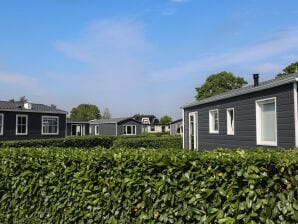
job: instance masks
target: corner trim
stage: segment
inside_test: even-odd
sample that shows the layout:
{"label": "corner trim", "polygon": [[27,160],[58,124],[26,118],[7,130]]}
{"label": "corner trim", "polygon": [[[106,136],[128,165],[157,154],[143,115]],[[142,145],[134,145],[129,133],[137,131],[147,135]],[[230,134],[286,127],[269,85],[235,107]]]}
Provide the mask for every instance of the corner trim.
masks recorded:
{"label": "corner trim", "polygon": [[[294,83],[293,84],[294,103],[294,116],[295,122],[294,120],[295,128],[295,146],[297,149],[298,145],[298,98],[297,93],[298,95],[297,86],[297,82],[296,82]],[[298,81],[297,78],[296,81]]]}

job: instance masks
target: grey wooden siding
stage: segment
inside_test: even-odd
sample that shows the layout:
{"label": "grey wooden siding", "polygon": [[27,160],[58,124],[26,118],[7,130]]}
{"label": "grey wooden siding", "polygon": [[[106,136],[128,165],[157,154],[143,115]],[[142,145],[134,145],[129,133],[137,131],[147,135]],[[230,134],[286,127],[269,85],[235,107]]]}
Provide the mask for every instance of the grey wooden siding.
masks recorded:
{"label": "grey wooden siding", "polygon": [[107,135],[116,136],[116,124],[114,123],[105,123],[103,124],[99,124],[99,135]]}
{"label": "grey wooden siding", "polygon": [[139,123],[135,121],[131,120],[129,120],[119,123],[118,124],[117,131],[118,135],[123,135],[124,133],[124,126],[127,125],[136,125],[136,135],[138,135],[142,134],[142,125]]}
{"label": "grey wooden siding", "polygon": [[[191,112],[198,111],[198,136],[199,148],[208,148],[224,147],[233,148],[237,147],[250,148],[256,147],[256,100],[274,97],[276,97],[277,117],[277,138],[278,146],[287,148],[295,146],[294,103],[293,90],[293,84],[286,85],[262,91],[214,102],[185,109],[185,113],[184,117],[185,121],[184,140],[185,148],[189,148],[189,144],[188,132],[189,134],[188,114]],[[219,109],[219,134],[209,134],[209,110]],[[226,108],[234,108],[235,124],[235,135],[231,136],[227,135],[226,112]]]}
{"label": "grey wooden siding", "polygon": [[[11,140],[32,139],[53,138],[61,138],[65,137],[66,123],[66,115],[62,114],[56,114],[38,113],[34,113],[14,112],[0,111],[0,113],[4,113],[4,131],[3,135],[0,135],[0,140]],[[41,121],[42,116],[58,116],[59,118],[59,135],[43,135],[41,134],[42,124],[42,119]],[[28,115],[28,134],[26,135],[16,135],[16,116],[17,114]]]}

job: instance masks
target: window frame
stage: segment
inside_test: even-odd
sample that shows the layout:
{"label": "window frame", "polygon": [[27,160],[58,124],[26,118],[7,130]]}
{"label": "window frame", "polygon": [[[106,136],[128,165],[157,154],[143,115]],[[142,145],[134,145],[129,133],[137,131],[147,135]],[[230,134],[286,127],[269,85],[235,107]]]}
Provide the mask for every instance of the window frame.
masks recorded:
{"label": "window frame", "polygon": [[0,135],[2,136],[4,133],[4,113],[0,113],[2,125],[0,129]]}
{"label": "window frame", "polygon": [[[41,119],[41,134],[44,135],[59,135],[59,116],[55,116],[43,115]],[[44,133],[43,128],[44,123],[43,120],[45,118],[57,118],[57,132],[55,133]]]}
{"label": "window frame", "polygon": [[[198,150],[199,148],[198,130],[198,113],[196,110],[195,112],[191,112],[188,114],[189,130],[188,134],[189,142],[189,150]],[[194,138],[194,146],[192,149],[192,143],[191,134],[192,134],[190,130],[191,128],[191,123],[193,123],[194,133],[193,132]],[[193,121],[191,121],[191,117],[193,117]]]}
{"label": "window frame", "polygon": [[[277,127],[277,108],[276,97],[270,97],[272,98],[268,98],[257,100],[256,101],[256,143],[257,145],[268,146],[278,146],[278,142]],[[275,110],[275,141],[263,141],[262,139],[261,132],[262,134],[261,125],[261,114],[262,110],[261,105],[272,103],[273,102],[274,102]]]}
{"label": "window frame", "polygon": [[[209,110],[209,134],[219,134],[219,109],[212,109],[214,110]],[[217,122],[218,130],[213,130],[212,125],[212,119],[214,119],[214,126],[215,124],[215,120],[212,115],[213,112],[216,112],[217,114],[217,119],[218,117]]]}
{"label": "window frame", "polygon": [[[123,133],[123,135],[136,135],[136,131],[137,133],[136,129],[136,125],[124,125],[123,128],[124,128]],[[135,131],[135,133],[129,134],[127,134],[127,128],[128,126],[132,127],[132,133],[134,129]]]}
{"label": "window frame", "polygon": [[99,128],[100,126],[99,125],[95,125],[94,127],[94,131],[95,135],[99,135]]}
{"label": "window frame", "polygon": [[[16,135],[21,136],[29,135],[28,134],[28,115],[22,114],[16,114]],[[18,133],[18,124],[19,126],[18,122],[18,118],[20,117],[25,117],[26,119],[26,130],[25,128],[26,132],[24,133]]]}
{"label": "window frame", "polygon": [[[226,112],[227,120],[227,135],[235,135],[235,109],[233,108],[227,108]],[[231,119],[230,112],[233,111],[233,119],[232,126],[230,126],[231,122],[230,123]]]}

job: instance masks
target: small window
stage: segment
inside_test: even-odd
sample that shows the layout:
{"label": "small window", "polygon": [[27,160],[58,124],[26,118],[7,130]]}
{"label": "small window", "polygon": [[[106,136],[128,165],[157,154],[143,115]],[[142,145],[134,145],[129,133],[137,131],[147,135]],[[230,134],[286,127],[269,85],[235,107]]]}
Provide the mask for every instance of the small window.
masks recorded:
{"label": "small window", "polygon": [[142,123],[145,124],[150,124],[150,119],[146,117],[144,118],[142,118]]}
{"label": "small window", "polygon": [[218,109],[214,110],[210,110],[209,113],[209,133],[213,133],[218,134],[219,132],[219,113]]}
{"label": "small window", "polygon": [[234,114],[234,108],[231,108],[227,109],[227,135],[234,135],[234,119],[235,121]]}
{"label": "small window", "polygon": [[0,114],[0,135],[3,135],[4,125],[4,115],[2,114]]}
{"label": "small window", "polygon": [[150,126],[150,130],[151,132],[155,132],[155,126]]}
{"label": "small window", "polygon": [[58,135],[59,133],[59,117],[53,116],[42,116],[42,135]]}
{"label": "small window", "polygon": [[16,135],[27,135],[28,131],[28,116],[26,115],[16,115]]}
{"label": "small window", "polygon": [[124,127],[124,135],[136,135],[136,125],[127,125],[122,127]]}
{"label": "small window", "polygon": [[277,127],[276,106],[276,98],[268,98],[270,99],[258,100],[256,102],[256,115],[257,137],[257,145],[277,146]]}

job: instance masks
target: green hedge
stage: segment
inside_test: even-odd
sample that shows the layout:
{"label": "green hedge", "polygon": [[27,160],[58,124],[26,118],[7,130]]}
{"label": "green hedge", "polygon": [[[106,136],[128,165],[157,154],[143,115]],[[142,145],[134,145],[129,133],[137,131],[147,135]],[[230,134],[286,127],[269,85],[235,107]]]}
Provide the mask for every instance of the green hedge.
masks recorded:
{"label": "green hedge", "polygon": [[104,148],[110,148],[112,145],[115,138],[116,137],[101,137],[89,136],[86,136],[82,137],[71,137],[55,139],[48,139],[30,140],[8,141],[3,141],[0,146],[5,147],[13,147],[17,148],[22,147],[52,147],[50,146],[57,147],[81,147],[88,148],[93,147],[100,146]]}
{"label": "green hedge", "polygon": [[178,150],[70,150],[58,149],[0,149],[0,223],[241,223],[298,223],[298,151],[244,151],[190,152]]}
{"label": "green hedge", "polygon": [[182,148],[182,137],[180,136],[167,136],[159,137],[151,136],[147,136],[145,137],[124,138],[121,137],[116,139],[113,144],[113,148],[126,148],[130,149],[147,148],[161,149],[162,148]]}

